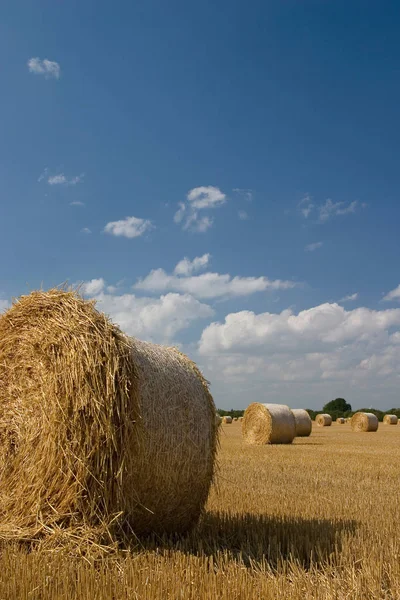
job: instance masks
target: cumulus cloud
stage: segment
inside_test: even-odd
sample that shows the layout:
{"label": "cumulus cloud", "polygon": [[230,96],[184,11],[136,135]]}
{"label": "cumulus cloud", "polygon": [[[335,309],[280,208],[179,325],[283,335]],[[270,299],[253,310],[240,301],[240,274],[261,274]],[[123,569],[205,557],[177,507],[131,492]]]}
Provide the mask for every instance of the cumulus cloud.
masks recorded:
{"label": "cumulus cloud", "polygon": [[61,71],[59,63],[45,59],[41,60],[39,57],[34,57],[29,59],[27,63],[29,71],[37,75],[43,75],[46,79],[51,78],[59,79]]}
{"label": "cumulus cloud", "polygon": [[186,257],[182,260],[178,262],[174,269],[174,274],[179,275],[187,276],[204,268],[208,265],[211,255],[209,254],[204,254],[203,256],[194,258],[192,262]]}
{"label": "cumulus cloud", "polygon": [[386,301],[400,300],[400,285],[399,285],[394,289],[389,292],[389,293],[384,296],[383,300]]}
{"label": "cumulus cloud", "polygon": [[195,271],[191,266],[202,267],[208,264],[209,254],[202,257],[195,258],[193,262],[185,263],[186,258],[178,264],[172,274],[168,274],[162,268],[153,270],[144,278],[139,280],[133,287],[138,290],[152,292],[175,291],[183,293],[187,293],[199,298],[224,298],[245,296],[262,291],[293,288],[296,284],[290,281],[280,280],[271,280],[266,277],[233,277],[229,274],[221,274],[213,272],[208,272],[197,275],[191,275]]}
{"label": "cumulus cloud", "polygon": [[147,219],[138,218],[133,216],[129,216],[124,219],[117,221],[107,223],[104,228],[104,232],[116,236],[120,236],[130,238],[135,238],[140,236],[154,228],[154,227],[151,221]]}
{"label": "cumulus cloud", "polygon": [[214,310],[206,304],[200,302],[192,296],[188,294],[169,293],[158,298],[138,297],[133,294],[116,295],[113,291],[117,290],[115,286],[107,286],[104,280],[100,278],[85,283],[82,287],[85,294],[95,299],[98,308],[110,316],[122,329],[126,334],[160,343],[171,343],[176,335],[196,321],[202,319],[211,318],[214,314]]}
{"label": "cumulus cloud", "polygon": [[306,251],[311,252],[312,252],[321,247],[322,247],[323,243],[323,242],[319,241],[321,242],[316,242],[308,244],[305,248]]}
{"label": "cumulus cloud", "polygon": [[259,353],[261,348],[266,353],[297,351],[302,348],[306,350],[313,348],[323,349],[332,345],[343,344],[353,340],[362,339],[387,331],[394,326],[400,326],[400,309],[377,311],[366,308],[358,308],[348,312],[338,304],[326,303],[295,314],[290,310],[285,310],[278,314],[268,312],[259,314],[249,311],[243,311],[226,315],[224,323],[212,323],[203,331],[198,348],[202,354],[221,352],[240,352]]}
{"label": "cumulus cloud", "polygon": [[200,211],[211,210],[223,205],[226,201],[226,196],[219,188],[212,186],[200,186],[189,191],[187,195],[186,202],[178,202],[178,210],[174,216],[174,221],[182,224],[183,229],[198,232],[206,232],[213,224],[213,219],[208,215],[199,215]]}
{"label": "cumulus cloud", "polygon": [[378,311],[362,308],[348,311],[336,304],[324,304],[295,314],[289,310],[278,313],[256,313],[249,311],[228,314],[223,321],[210,324],[204,330],[200,338],[198,350],[206,377],[213,382],[214,393],[224,406],[242,406],[242,398],[250,396],[256,401],[261,401],[267,396],[270,402],[287,402],[288,397],[292,398],[293,405],[320,408],[324,402],[336,396],[345,397],[355,406],[372,405],[387,409],[397,401],[400,378],[398,366],[400,359],[400,309]]}

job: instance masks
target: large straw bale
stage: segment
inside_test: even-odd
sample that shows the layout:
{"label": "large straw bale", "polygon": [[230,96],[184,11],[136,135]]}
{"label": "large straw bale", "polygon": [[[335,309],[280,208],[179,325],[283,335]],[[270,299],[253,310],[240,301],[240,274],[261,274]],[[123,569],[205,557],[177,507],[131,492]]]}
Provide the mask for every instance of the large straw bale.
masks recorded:
{"label": "large straw bale", "polygon": [[312,422],[310,417],[308,413],[305,409],[291,409],[295,419],[296,431],[296,437],[307,437],[311,434],[312,428]]}
{"label": "large straw bale", "polygon": [[373,432],[377,431],[379,423],[377,417],[373,413],[361,412],[356,412],[351,419],[351,427],[353,431],[366,432]]}
{"label": "large straw bale", "polygon": [[342,417],[338,417],[336,420],[336,423],[340,424],[344,424],[346,423],[346,419]]}
{"label": "large straw bale", "polygon": [[214,404],[206,382],[193,362],[176,350],[128,338],[90,303],[71,291],[55,289],[46,292],[36,292],[20,298],[0,319],[0,538],[40,537],[43,533],[76,528],[80,530],[105,526],[111,535],[129,530],[138,533],[153,531],[183,531],[196,523],[207,497],[213,474],[217,441]]}
{"label": "large straw bale", "polygon": [[295,419],[289,407],[285,405],[273,404],[264,404],[255,402],[249,405],[244,414],[242,425],[242,431],[244,440],[248,443],[257,445],[272,444],[287,444],[292,442],[296,435],[296,428]]}
{"label": "large straw bale", "polygon": [[226,424],[231,424],[233,421],[231,416],[224,416],[223,419],[223,423]]}
{"label": "large straw bale", "polygon": [[331,426],[332,424],[332,419],[331,415],[325,413],[321,413],[316,416],[315,421],[318,426]]}
{"label": "large straw bale", "polygon": [[383,424],[385,424],[396,425],[398,422],[398,418],[396,415],[392,414],[388,414],[383,417]]}

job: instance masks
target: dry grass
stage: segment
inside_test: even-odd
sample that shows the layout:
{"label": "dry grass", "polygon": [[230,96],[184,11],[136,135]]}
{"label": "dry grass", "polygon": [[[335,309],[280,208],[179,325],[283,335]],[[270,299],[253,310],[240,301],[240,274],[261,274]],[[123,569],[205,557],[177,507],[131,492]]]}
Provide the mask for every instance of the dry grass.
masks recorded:
{"label": "dry grass", "polygon": [[394,600],[400,598],[400,504],[397,499],[400,476],[400,427],[381,427],[374,436],[354,435],[349,424],[338,427],[319,428],[314,425],[310,438],[295,439],[292,445],[249,446],[242,443],[240,423],[228,426],[222,425],[219,482],[212,489],[206,512],[197,530],[185,537],[151,537],[127,551],[97,560],[93,557],[80,558],[63,553],[29,552],[22,547],[5,547],[0,557],[0,598],[6,600],[129,600],[199,599],[326,600]]}

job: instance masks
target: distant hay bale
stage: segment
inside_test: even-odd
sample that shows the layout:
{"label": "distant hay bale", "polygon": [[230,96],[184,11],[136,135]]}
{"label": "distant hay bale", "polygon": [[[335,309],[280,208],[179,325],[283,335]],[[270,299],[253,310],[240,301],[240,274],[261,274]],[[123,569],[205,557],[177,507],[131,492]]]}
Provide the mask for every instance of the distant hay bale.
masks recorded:
{"label": "distant hay bale", "polygon": [[316,415],[315,421],[318,426],[331,426],[332,424],[332,418],[329,414],[323,413]]}
{"label": "distant hay bale", "polygon": [[336,423],[340,424],[344,424],[346,423],[346,419],[342,417],[338,417],[336,420]]}
{"label": "distant hay bale", "polygon": [[373,432],[377,431],[379,425],[378,418],[373,413],[361,412],[356,412],[351,419],[351,426],[353,431],[366,432]]}
{"label": "distant hay bale", "polygon": [[239,422],[243,421],[243,416],[242,416],[238,418],[238,421],[241,421]]}
{"label": "distant hay bale", "polygon": [[384,416],[383,421],[384,424],[397,425],[398,421],[398,417],[396,415],[392,414],[388,414]]}
{"label": "distant hay bale", "polygon": [[217,438],[215,407],[206,382],[193,362],[176,350],[128,338],[89,302],[84,300],[76,292],[54,289],[47,292],[34,292],[19,299],[0,319],[0,539],[40,538],[46,533],[78,528],[80,532],[106,526],[112,536],[127,531],[138,533],[164,531],[183,532],[196,523],[204,506],[213,477]]}
{"label": "distant hay bale", "polygon": [[237,422],[238,420],[238,418],[234,417],[233,420],[233,422]]}
{"label": "distant hay bale", "polygon": [[217,413],[216,413],[215,417],[215,421],[217,428],[222,422],[222,417]]}
{"label": "distant hay bale", "polygon": [[256,445],[273,444],[288,444],[292,442],[296,435],[296,431],[295,418],[288,406],[276,404],[264,404],[255,402],[249,405],[244,414],[242,425],[243,438],[247,443]]}
{"label": "distant hay bale", "polygon": [[231,416],[225,416],[224,415],[222,423],[223,422],[225,424],[231,424],[232,422],[233,421]]}
{"label": "distant hay bale", "polygon": [[308,413],[305,409],[291,409],[295,419],[296,437],[307,437],[311,434],[312,428],[312,422],[310,417]]}

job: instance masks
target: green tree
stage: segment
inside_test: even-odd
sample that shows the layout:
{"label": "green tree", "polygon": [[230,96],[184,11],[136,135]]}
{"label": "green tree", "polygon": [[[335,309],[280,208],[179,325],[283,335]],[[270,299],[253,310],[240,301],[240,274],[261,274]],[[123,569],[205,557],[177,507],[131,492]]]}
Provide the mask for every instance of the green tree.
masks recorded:
{"label": "green tree", "polygon": [[336,398],[336,399],[329,402],[323,406],[323,412],[326,412],[330,414],[333,413],[344,413],[352,410],[351,405],[343,398]]}

